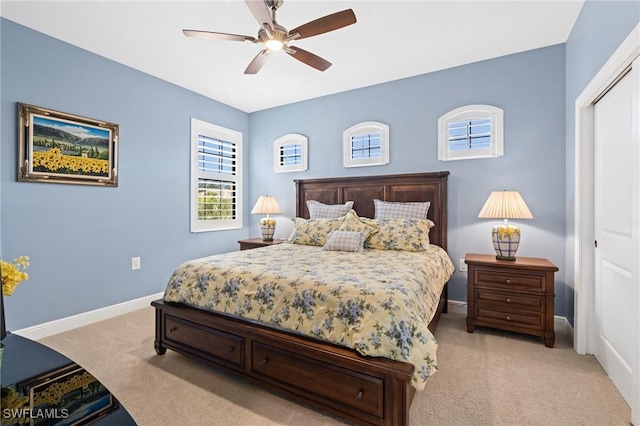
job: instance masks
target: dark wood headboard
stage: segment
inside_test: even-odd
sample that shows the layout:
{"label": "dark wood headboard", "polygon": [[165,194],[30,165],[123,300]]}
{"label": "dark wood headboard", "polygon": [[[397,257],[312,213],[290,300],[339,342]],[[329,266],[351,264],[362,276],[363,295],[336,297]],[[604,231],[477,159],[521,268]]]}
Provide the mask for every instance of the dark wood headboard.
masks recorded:
{"label": "dark wood headboard", "polygon": [[366,176],[294,180],[296,187],[296,217],[310,218],[306,203],[309,199],[328,204],[341,204],[353,199],[354,203],[353,207],[359,216],[373,218],[374,214],[373,198],[387,201],[406,202],[431,201],[428,216],[436,225],[429,233],[431,243],[447,249],[447,188],[448,170],[439,172],[392,175]]}

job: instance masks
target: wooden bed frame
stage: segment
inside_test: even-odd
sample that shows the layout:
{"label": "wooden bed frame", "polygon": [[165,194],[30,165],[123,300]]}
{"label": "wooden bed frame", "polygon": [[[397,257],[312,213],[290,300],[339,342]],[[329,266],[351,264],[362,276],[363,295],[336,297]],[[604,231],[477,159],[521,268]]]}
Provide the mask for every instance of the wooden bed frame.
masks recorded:
{"label": "wooden bed frame", "polygon": [[[270,328],[259,324],[180,304],[159,300],[151,303],[156,309],[156,327],[155,350],[160,356],[170,349],[225,371],[239,374],[250,381],[306,404],[358,424],[389,425],[407,425],[409,421],[409,410],[416,389],[410,384],[413,370],[413,365],[383,358],[363,357],[353,350]],[[309,218],[306,200],[315,200],[329,204],[335,204],[353,200],[356,212],[363,217],[374,217],[373,199],[392,201],[431,201],[428,217],[436,224],[430,231],[430,242],[447,249],[447,180],[449,172],[415,174],[296,180],[296,216]],[[441,313],[447,310],[447,289],[445,285],[437,311],[429,326],[430,330],[434,331]]]}

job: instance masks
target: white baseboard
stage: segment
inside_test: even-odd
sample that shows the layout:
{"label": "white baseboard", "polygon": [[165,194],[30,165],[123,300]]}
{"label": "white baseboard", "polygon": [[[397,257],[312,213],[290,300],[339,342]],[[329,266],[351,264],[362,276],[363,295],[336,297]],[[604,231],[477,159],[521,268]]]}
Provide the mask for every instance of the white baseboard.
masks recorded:
{"label": "white baseboard", "polygon": [[[14,331],[12,333],[34,340],[40,339],[69,330],[111,318],[144,308],[149,306],[152,301],[163,297],[163,292],[156,294],[87,312],[26,328]],[[554,316],[554,330],[557,332],[565,332],[569,334],[571,339],[573,339],[573,328],[566,317]],[[467,311],[467,302],[452,300],[448,300],[448,312],[466,315]]]}
{"label": "white baseboard", "polygon": [[83,313],[22,329],[10,332],[33,340],[38,340],[56,334],[124,314],[150,306],[151,301],[164,297],[162,292],[137,299]]}
{"label": "white baseboard", "polygon": [[557,333],[566,333],[569,337],[572,342],[574,339],[574,330],[567,318],[559,316],[554,316],[554,331]]}
{"label": "white baseboard", "polygon": [[[572,341],[573,339],[573,328],[566,317],[558,316],[554,316],[554,331],[557,333],[565,333],[569,334]],[[461,301],[452,300],[448,300],[448,312],[456,313],[466,315],[467,313],[467,302]]]}
{"label": "white baseboard", "polygon": [[467,302],[461,301],[452,300],[448,300],[448,312],[461,314],[466,315],[467,313]]}

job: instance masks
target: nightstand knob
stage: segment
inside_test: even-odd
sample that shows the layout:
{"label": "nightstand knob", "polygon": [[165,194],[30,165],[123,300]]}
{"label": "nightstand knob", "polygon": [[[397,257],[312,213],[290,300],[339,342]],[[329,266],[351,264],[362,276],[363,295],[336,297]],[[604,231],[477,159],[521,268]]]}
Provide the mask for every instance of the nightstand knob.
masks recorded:
{"label": "nightstand knob", "polygon": [[507,304],[508,303],[512,302],[511,301],[511,300],[508,296],[506,299]]}
{"label": "nightstand knob", "polygon": [[511,317],[508,315],[506,315],[505,319],[506,317],[506,320],[511,320]]}
{"label": "nightstand knob", "polygon": [[506,281],[507,284],[510,284],[511,282],[510,278],[509,280],[508,278]]}

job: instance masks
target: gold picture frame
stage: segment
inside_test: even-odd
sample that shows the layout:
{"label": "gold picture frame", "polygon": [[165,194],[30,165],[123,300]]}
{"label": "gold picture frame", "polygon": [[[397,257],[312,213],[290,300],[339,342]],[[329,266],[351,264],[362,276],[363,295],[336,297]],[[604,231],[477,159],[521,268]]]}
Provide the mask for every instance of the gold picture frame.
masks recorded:
{"label": "gold picture frame", "polygon": [[57,111],[23,103],[18,103],[19,138],[18,161],[18,181],[61,183],[108,186],[116,187],[118,183],[118,140],[119,126],[116,124]]}

